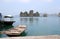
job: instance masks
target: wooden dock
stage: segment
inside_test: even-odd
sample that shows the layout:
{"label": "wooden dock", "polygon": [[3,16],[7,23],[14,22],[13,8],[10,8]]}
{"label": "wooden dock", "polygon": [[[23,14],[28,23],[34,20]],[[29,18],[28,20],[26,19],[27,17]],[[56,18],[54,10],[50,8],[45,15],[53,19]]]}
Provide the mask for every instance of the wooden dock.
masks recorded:
{"label": "wooden dock", "polygon": [[12,35],[19,35],[26,30],[26,26],[24,25],[20,25],[14,28],[9,29],[9,30],[4,31],[0,32],[3,34]]}
{"label": "wooden dock", "polygon": [[1,38],[0,39],[60,39],[60,36],[58,35],[51,35],[49,36],[31,36],[19,37],[13,37]]}

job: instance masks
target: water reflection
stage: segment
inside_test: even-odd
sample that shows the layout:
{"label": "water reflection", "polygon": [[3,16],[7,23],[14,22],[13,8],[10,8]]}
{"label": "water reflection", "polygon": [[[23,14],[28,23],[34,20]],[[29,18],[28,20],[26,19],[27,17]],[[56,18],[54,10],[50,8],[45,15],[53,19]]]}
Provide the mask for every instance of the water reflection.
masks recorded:
{"label": "water reflection", "polygon": [[23,22],[23,21],[26,22],[28,21],[28,18],[20,18],[20,21]]}
{"label": "water reflection", "polygon": [[19,35],[21,36],[27,36],[27,32],[24,31],[24,32]]}
{"label": "water reflection", "polygon": [[32,23],[33,23],[34,20],[33,17],[31,18],[29,18],[29,22]]}
{"label": "water reflection", "polygon": [[28,17],[30,18],[26,17],[27,18],[22,17],[21,19],[20,17],[20,22],[23,23],[31,23],[36,22],[34,23],[38,22],[38,18]]}
{"label": "water reflection", "polygon": [[8,36],[4,34],[0,34],[0,38],[7,37],[8,37]]}
{"label": "water reflection", "polygon": [[10,25],[2,25],[4,26],[0,26],[0,31],[6,30],[12,28],[14,26]]}

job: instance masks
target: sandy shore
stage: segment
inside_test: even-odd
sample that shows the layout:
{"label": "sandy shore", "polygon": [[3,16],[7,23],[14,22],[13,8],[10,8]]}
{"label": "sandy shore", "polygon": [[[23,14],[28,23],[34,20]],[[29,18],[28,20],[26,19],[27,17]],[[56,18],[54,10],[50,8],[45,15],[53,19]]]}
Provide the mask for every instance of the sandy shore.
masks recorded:
{"label": "sandy shore", "polygon": [[60,35],[51,35],[47,36],[31,36],[19,37],[12,37],[0,38],[1,39],[60,39]]}

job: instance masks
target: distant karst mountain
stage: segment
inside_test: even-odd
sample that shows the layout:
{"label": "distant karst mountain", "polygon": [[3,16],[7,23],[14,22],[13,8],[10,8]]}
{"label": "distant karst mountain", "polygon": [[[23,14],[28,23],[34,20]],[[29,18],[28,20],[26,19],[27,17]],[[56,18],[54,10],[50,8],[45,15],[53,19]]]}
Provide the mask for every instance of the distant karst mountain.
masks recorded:
{"label": "distant karst mountain", "polygon": [[58,15],[60,18],[60,13]]}
{"label": "distant karst mountain", "polygon": [[35,12],[35,14],[33,10],[30,10],[29,13],[27,11],[23,12],[20,12],[20,17],[39,17],[40,16],[39,12]]}

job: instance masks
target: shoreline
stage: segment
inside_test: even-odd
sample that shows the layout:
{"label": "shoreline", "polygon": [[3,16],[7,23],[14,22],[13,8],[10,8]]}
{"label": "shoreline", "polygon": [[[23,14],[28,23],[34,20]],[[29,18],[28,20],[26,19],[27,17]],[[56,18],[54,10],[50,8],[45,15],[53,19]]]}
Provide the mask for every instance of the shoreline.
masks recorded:
{"label": "shoreline", "polygon": [[30,36],[18,37],[10,37],[0,38],[1,39],[60,39],[60,35],[50,35],[46,36]]}

